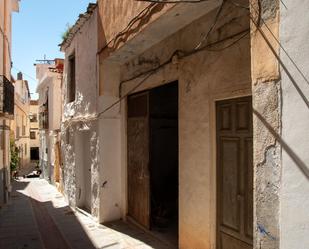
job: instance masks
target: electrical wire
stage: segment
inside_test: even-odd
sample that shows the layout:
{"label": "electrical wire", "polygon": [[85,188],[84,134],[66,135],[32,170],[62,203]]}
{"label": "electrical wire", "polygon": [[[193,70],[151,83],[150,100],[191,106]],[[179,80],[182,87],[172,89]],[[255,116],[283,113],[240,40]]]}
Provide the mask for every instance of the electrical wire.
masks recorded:
{"label": "electrical wire", "polygon": [[[120,99],[116,101],[108,107],[106,108],[97,115],[98,118],[102,115],[121,102],[143,84],[145,83],[148,78],[154,74],[161,68],[165,66],[170,63],[171,63],[172,59],[175,55],[184,53],[186,52],[182,51],[178,50],[179,51],[174,52],[172,56],[167,61],[155,68],[143,73],[140,75],[120,83],[121,84],[125,83],[142,76],[143,75],[147,74],[147,76],[141,80],[138,84],[131,89],[124,95],[119,98]],[[205,47],[201,48],[198,50],[194,50],[193,52],[189,52],[184,55],[183,55],[178,59],[182,59],[204,50],[208,50],[214,52],[222,51],[223,50],[231,47],[237,43],[242,39],[247,36],[250,32],[246,30],[242,32],[239,32],[244,34],[236,40],[232,42],[232,43],[221,49],[215,50],[209,50],[208,46],[209,47],[219,43],[217,42],[213,44],[210,44]],[[227,38],[231,40],[231,37]],[[226,39],[222,40],[226,42]]]}
{"label": "electrical wire", "polygon": [[149,2],[161,4],[172,3],[197,3],[211,1],[209,0],[177,0],[179,1],[175,0],[136,0],[134,1],[145,2]]}
{"label": "electrical wire", "polygon": [[124,29],[118,33],[104,46],[97,52],[97,54],[101,54],[110,44],[118,39],[118,37],[122,36],[124,34],[132,27],[134,23],[146,15],[148,10],[154,6],[155,6],[155,3],[151,3],[140,12],[139,13],[139,14],[130,20],[130,21]]}
{"label": "electrical wire", "polygon": [[[278,39],[276,35],[275,35],[261,15],[261,11],[256,9],[254,5],[250,2],[249,3],[251,7],[259,17],[259,19],[264,25],[276,42],[280,47],[294,66],[304,80],[309,86],[309,81],[308,79],[302,71],[295,61],[290,55],[289,53]],[[266,39],[267,37],[265,33],[261,30],[259,22],[256,22],[250,14],[250,18],[254,24],[261,33],[261,34],[265,36],[264,38]],[[261,7],[260,0],[258,0],[259,7],[260,5]]]}
{"label": "electrical wire", "polygon": [[230,44],[219,49],[207,49],[207,51],[217,52],[222,51],[229,48],[233,46],[248,35],[249,33],[250,35],[250,31],[251,30],[247,31],[237,39]]}
{"label": "electrical wire", "polygon": [[[213,52],[218,52],[231,47],[236,44],[242,39],[246,37],[250,33],[250,29],[245,30],[221,40],[204,46],[203,45],[208,39],[210,34],[214,29],[217,23],[223,9],[225,1],[224,0],[218,10],[213,23],[205,36],[197,46],[191,51],[187,52],[188,51],[177,50],[172,53],[168,60],[156,67],[146,72],[144,72],[130,79],[120,82],[120,95],[119,99],[97,114],[95,118],[87,119],[69,120],[67,127],[69,126],[71,122],[75,121],[76,122],[83,122],[97,119],[105,113],[120,103],[137,89],[145,83],[147,79],[148,79],[153,75],[161,68],[172,62],[174,56],[178,56],[179,60],[185,58],[199,52],[206,50]],[[121,96],[121,87],[124,83],[143,76],[146,75],[144,78],[139,81],[139,83],[129,90],[125,95]],[[209,48],[227,40],[235,38],[235,37],[239,37],[231,43],[224,47],[219,49],[211,49]],[[116,36],[102,48],[98,53],[101,53],[112,41],[116,39]],[[129,26],[134,23],[135,18],[133,18],[124,30],[131,27]],[[149,7],[148,5],[138,16],[141,16]],[[123,33],[123,31],[119,33]]]}
{"label": "electrical wire", "polygon": [[226,1],[223,1],[219,8],[215,17],[215,19],[212,25],[205,36],[203,37],[201,41],[195,48],[195,49],[199,49],[205,42],[207,42],[208,39],[210,34],[214,29],[218,21],[223,9],[225,2]]}
{"label": "electrical wire", "polygon": [[24,75],[30,79],[36,82],[37,82],[37,80],[28,74],[23,72],[23,70],[21,70],[14,66],[12,66],[12,70],[13,69],[18,72],[22,72],[23,74]]}

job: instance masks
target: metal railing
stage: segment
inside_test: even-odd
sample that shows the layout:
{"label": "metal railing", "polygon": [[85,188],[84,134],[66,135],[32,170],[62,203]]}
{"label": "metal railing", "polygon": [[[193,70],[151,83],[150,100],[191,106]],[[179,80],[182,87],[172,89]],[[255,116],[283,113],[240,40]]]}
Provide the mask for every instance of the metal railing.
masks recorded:
{"label": "metal railing", "polygon": [[0,112],[2,112],[4,114],[14,115],[14,86],[5,76],[1,75],[0,76]]}

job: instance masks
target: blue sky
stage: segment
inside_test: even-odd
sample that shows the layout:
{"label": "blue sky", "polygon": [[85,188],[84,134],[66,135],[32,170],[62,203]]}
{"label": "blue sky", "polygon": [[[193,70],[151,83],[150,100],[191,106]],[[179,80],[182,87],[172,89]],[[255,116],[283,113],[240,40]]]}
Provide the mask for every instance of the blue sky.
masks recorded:
{"label": "blue sky", "polygon": [[[13,22],[12,27],[13,31],[12,36],[12,56],[13,64],[12,75],[16,77],[18,70],[22,71],[24,74],[24,78],[28,80],[30,87],[30,92],[35,93],[36,83],[32,78],[35,78],[35,68],[33,65],[36,59],[43,59],[45,54],[48,59],[61,58],[65,55],[59,51],[58,45],[61,41],[61,35],[66,29],[67,24],[73,25],[77,19],[79,14],[85,12],[89,2],[93,2],[95,1],[83,0],[20,0],[20,13],[13,13]],[[36,93],[31,97],[36,98]]]}

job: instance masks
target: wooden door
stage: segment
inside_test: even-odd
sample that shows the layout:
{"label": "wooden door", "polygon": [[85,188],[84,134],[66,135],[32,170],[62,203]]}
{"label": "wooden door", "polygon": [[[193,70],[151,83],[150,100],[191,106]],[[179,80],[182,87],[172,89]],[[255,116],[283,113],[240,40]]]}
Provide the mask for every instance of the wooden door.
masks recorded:
{"label": "wooden door", "polygon": [[217,245],[217,249],[253,249],[253,167],[252,116],[252,97],[244,97],[217,102],[216,110],[217,118]]}
{"label": "wooden door", "polygon": [[150,187],[149,164],[149,97],[148,92],[130,96],[128,99],[128,110],[127,133],[128,159],[128,215],[141,225],[150,230]]}

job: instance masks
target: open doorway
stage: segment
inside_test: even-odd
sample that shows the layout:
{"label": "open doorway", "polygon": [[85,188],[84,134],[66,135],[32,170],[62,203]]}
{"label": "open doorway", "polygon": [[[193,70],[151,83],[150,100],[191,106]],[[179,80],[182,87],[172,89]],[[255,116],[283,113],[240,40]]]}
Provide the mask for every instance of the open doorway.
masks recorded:
{"label": "open doorway", "polygon": [[91,214],[91,163],[90,140],[90,131],[78,131],[75,138],[76,171],[77,173],[76,179],[77,183],[77,206],[87,212]]}
{"label": "open doorway", "polygon": [[128,215],[141,225],[150,230],[158,236],[177,247],[178,245],[178,141],[178,82],[174,82],[169,84],[130,96],[128,100]]}

